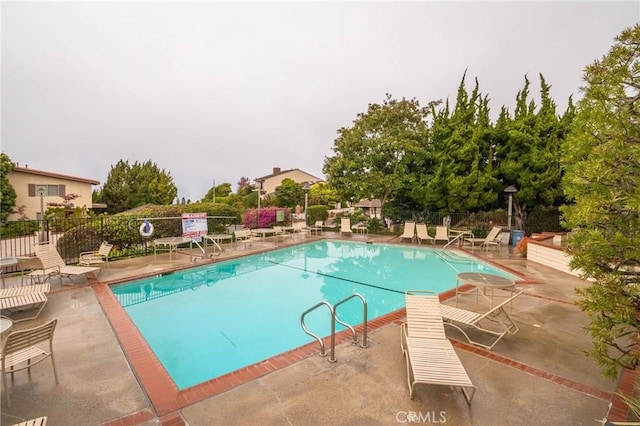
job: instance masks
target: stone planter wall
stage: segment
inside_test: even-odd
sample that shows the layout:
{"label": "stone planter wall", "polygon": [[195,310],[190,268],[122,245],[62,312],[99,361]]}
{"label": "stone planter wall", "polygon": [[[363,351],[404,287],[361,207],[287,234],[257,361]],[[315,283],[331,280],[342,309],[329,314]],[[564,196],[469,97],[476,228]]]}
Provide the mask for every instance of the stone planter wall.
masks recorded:
{"label": "stone planter wall", "polygon": [[573,270],[569,267],[571,256],[565,252],[561,246],[552,245],[551,240],[537,241],[529,239],[527,246],[527,260],[533,261],[555,269],[575,276],[579,276],[579,271]]}

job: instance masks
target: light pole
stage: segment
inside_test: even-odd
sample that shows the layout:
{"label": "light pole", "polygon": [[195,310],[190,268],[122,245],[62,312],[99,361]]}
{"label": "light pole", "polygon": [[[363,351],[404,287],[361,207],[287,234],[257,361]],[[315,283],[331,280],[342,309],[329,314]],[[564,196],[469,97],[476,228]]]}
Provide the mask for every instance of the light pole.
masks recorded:
{"label": "light pole", "polygon": [[258,224],[259,223],[260,207],[262,188],[263,181],[255,181],[255,190],[258,194],[257,207],[256,224]]}
{"label": "light pole", "polygon": [[511,231],[512,217],[512,209],[513,203],[512,205],[513,194],[517,192],[518,191],[516,187],[512,185],[511,185],[504,189],[504,192],[508,194],[509,198],[508,199],[508,230]]}
{"label": "light pole", "polygon": [[216,195],[216,190],[215,179],[213,179],[213,202],[215,205]]}
{"label": "light pole", "polygon": [[44,225],[44,203],[43,199],[45,191],[45,187],[41,186],[39,187],[38,188],[38,192],[40,199],[40,211],[41,227],[40,225],[41,230],[39,238],[39,242],[44,242],[44,234],[45,230]]}
{"label": "light pole", "polygon": [[305,197],[304,214],[305,224],[307,224],[307,214],[308,204],[308,193],[310,189],[310,186],[308,182],[305,182],[303,186],[303,190],[305,191]]}

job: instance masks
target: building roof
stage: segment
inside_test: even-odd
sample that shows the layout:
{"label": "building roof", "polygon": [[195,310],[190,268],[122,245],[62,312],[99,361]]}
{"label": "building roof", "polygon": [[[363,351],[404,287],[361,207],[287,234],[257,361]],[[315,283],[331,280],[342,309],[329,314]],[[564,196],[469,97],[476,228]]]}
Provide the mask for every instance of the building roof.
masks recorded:
{"label": "building roof", "polygon": [[22,167],[16,166],[13,171],[17,173],[25,173],[34,175],[38,175],[46,177],[57,178],[94,185],[98,185],[101,183],[99,181],[92,179],[78,177],[51,172],[44,171],[33,169],[26,167]]}
{"label": "building roof", "polygon": [[254,180],[259,181],[263,181],[270,178],[295,171],[298,171],[307,175],[311,177],[317,182],[323,182],[323,180],[312,175],[299,169],[300,168],[293,168],[295,169],[281,170],[276,170],[275,173],[274,173],[260,177],[255,178]]}
{"label": "building roof", "polygon": [[353,207],[370,208],[380,208],[381,206],[381,201],[378,199],[374,199],[370,200],[368,199],[364,199],[353,205],[355,206]]}

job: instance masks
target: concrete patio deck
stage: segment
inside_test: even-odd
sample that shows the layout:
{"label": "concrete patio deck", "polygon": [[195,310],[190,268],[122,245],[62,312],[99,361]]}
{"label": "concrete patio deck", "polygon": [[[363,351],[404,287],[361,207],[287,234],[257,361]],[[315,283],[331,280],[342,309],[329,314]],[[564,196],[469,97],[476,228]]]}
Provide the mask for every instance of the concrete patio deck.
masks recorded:
{"label": "concrete patio deck", "polygon": [[[526,278],[518,287],[526,291],[513,302],[512,315],[520,328],[518,334],[505,336],[490,352],[465,344],[462,334],[447,326],[447,331],[477,391],[470,407],[460,392],[445,386],[416,385],[414,400],[409,399],[405,362],[400,349],[400,323],[404,314],[403,309],[381,321],[373,321],[367,349],[344,342],[336,348],[336,364],[317,355],[317,348],[266,361],[256,373],[249,369],[222,382],[180,394],[179,399],[160,407],[153,387],[165,386],[163,380],[148,379],[119,330],[124,326],[110,316],[100,291],[109,283],[190,266],[189,256],[174,254],[170,262],[168,254],[111,262],[95,280],[71,287],[60,286],[54,278],[48,303],[38,320],[15,323],[14,329],[32,326],[53,318],[59,321],[53,342],[60,383],[55,384],[50,364],[46,362],[33,368],[31,382],[25,372],[18,372],[11,388],[12,407],[8,407],[2,394],[0,424],[9,425],[35,417],[48,416],[49,425],[281,425],[388,425],[409,423],[467,425],[598,425],[607,413],[619,382],[603,378],[594,362],[582,354],[592,345],[583,328],[588,318],[573,304],[575,288],[588,285],[572,276],[526,260],[511,253],[507,247],[486,253],[476,250],[476,254],[513,271]],[[211,261],[263,250],[258,244],[251,250],[227,250]],[[470,295],[460,302],[471,309],[482,309]],[[372,242],[386,242],[390,237],[368,236]],[[19,285],[19,278],[9,278],[6,285]],[[338,238],[339,234],[325,233],[325,238]]]}

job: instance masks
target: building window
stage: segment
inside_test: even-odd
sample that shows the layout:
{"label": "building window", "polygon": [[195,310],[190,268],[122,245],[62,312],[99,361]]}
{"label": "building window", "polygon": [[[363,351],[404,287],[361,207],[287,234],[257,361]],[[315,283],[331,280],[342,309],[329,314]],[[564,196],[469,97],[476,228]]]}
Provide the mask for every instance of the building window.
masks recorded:
{"label": "building window", "polygon": [[47,197],[52,196],[58,196],[65,197],[65,185],[59,185],[37,184],[28,184],[28,197],[40,197],[40,190],[44,190],[43,196]]}

